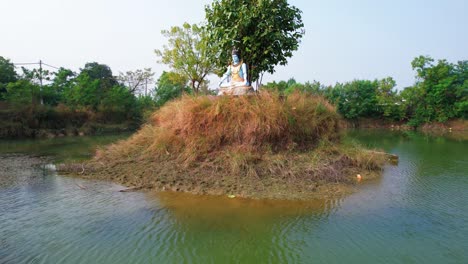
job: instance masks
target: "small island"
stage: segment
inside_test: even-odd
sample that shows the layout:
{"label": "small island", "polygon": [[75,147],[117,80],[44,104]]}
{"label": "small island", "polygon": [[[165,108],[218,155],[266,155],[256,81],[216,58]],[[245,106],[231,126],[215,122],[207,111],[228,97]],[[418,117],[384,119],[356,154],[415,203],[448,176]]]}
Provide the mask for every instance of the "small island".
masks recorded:
{"label": "small island", "polygon": [[[344,140],[342,136],[343,121],[334,106],[324,96],[300,90],[290,93],[260,89],[263,73],[273,73],[276,65],[284,65],[297,48],[304,31],[299,9],[291,8],[283,23],[271,15],[271,24],[262,29],[243,30],[240,26],[217,22],[229,20],[229,16],[225,19],[208,20],[207,27],[201,28],[184,24],[183,28],[175,28],[163,32],[170,40],[170,45],[156,51],[162,62],[170,65],[175,74],[191,84],[193,93],[187,94],[168,102],[153,112],[151,118],[130,138],[99,150],[92,159],[84,163],[59,165],[60,172],[74,174],[87,178],[111,180],[129,187],[126,191],[146,189],[239,197],[281,199],[289,200],[336,197],[348,192],[357,181],[373,178],[380,173],[388,155],[379,151],[368,150]],[[209,91],[205,77],[213,71],[221,75],[222,68],[226,69],[216,91]],[[195,38],[197,46],[183,41],[199,33],[201,38]],[[280,35],[277,30],[286,24],[290,25]],[[195,54],[212,54],[199,58]],[[215,3],[214,9],[225,8]],[[223,29],[236,27],[235,31]],[[207,8],[207,17],[211,17],[210,12]],[[215,13],[228,14],[220,11]]]}
{"label": "small island", "polygon": [[372,178],[379,174],[389,156],[382,152],[368,150],[343,140],[340,125],[341,119],[335,108],[322,97],[298,92],[286,96],[265,91],[253,96],[184,96],[171,102],[154,112],[149,122],[129,138],[98,150],[95,156],[87,162],[78,164],[66,164],[59,166],[59,171],[86,178],[110,180],[129,186],[129,190],[148,189],[159,191],[177,191],[198,194],[226,195],[239,197],[285,199],[290,200],[333,197],[347,193],[358,180]]}

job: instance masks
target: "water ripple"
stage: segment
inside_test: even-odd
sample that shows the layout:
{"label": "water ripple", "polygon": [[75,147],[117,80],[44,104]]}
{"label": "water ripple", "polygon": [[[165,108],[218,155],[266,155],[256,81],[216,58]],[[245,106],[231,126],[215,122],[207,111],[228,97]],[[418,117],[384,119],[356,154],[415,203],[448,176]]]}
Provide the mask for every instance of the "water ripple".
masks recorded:
{"label": "water ripple", "polygon": [[[382,178],[362,185],[357,193],[337,200],[317,201],[306,204],[274,201],[256,201],[223,197],[197,197],[175,194],[119,193],[121,186],[110,183],[57,176],[50,166],[35,166],[24,169],[15,180],[6,174],[0,186],[0,263],[188,263],[335,263],[348,262],[409,263],[466,263],[468,254],[464,248],[468,243],[468,198],[467,156],[468,143],[445,141],[441,144],[433,144],[429,139],[388,137],[380,136],[374,141],[382,140],[386,149],[400,156],[400,165],[386,167]],[[18,164],[26,164],[26,156],[21,156]],[[10,155],[9,162],[16,162]]]}

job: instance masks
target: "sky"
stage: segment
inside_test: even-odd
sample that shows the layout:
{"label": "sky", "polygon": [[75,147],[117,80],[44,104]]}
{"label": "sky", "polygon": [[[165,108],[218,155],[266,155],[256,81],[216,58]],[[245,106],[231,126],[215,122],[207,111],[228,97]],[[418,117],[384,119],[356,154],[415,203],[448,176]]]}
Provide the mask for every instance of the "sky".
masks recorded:
{"label": "sky", "polygon": [[[415,73],[411,67],[411,60],[420,55],[428,55],[436,59],[447,59],[450,63],[468,59],[468,0],[364,0],[342,1],[290,0],[290,4],[301,9],[306,32],[298,49],[289,60],[287,66],[277,66],[273,75],[265,75],[263,83],[294,78],[300,82],[317,80],[326,85],[358,79],[379,79],[391,76],[396,80],[398,89],[413,85]],[[50,65],[68,68],[77,71],[87,63],[94,61],[109,65],[116,76],[120,72],[145,68],[152,68],[156,78],[165,70],[170,70],[167,66],[159,63],[153,50],[162,48],[168,40],[160,34],[162,30],[185,23],[201,23],[205,18],[204,7],[213,1],[207,0],[34,0],[0,0],[0,55],[15,63],[34,62],[41,60]],[[216,84],[219,78],[211,76],[211,86]]]}

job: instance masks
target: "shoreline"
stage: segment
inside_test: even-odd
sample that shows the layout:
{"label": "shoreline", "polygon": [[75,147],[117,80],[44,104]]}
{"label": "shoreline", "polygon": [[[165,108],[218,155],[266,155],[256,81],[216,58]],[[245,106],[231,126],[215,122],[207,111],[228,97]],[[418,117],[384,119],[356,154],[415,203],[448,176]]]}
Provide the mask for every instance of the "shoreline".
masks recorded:
{"label": "shoreline", "polygon": [[[66,163],[57,165],[57,170],[61,175],[87,179],[108,180],[127,187],[125,191],[148,191],[153,192],[168,191],[188,193],[198,195],[213,195],[230,196],[253,199],[296,200],[333,199],[356,192],[357,185],[381,177],[384,165],[396,157],[381,152],[369,151],[361,149],[354,149],[347,154],[335,146],[331,146],[332,151],[322,153],[323,149],[316,150],[305,153],[287,153],[272,155],[264,155],[262,159],[250,164],[235,173],[229,168],[223,167],[215,161],[206,162],[196,165],[185,166],[175,160],[157,161],[150,159],[130,160],[114,162],[110,161],[89,160],[81,163]],[[363,157],[353,157],[353,151],[364,151]],[[361,175],[361,179],[357,179],[357,174]]]}
{"label": "shoreline", "polygon": [[137,130],[135,126],[127,124],[128,123],[113,124],[88,123],[80,127],[72,127],[52,129],[48,128],[28,128],[20,131],[14,128],[7,126],[0,127],[0,140],[12,140],[35,139],[49,139],[67,137],[77,137],[98,135],[115,134],[133,132]]}
{"label": "shoreline", "polygon": [[[158,181],[157,185],[147,186],[133,186],[130,181],[126,181],[121,178],[103,177],[99,177],[89,174],[80,174],[80,172],[70,173],[64,173],[59,169],[60,165],[56,165],[59,177],[74,177],[89,180],[100,180],[107,181],[119,184],[125,187],[118,192],[130,192],[167,193],[184,193],[194,195],[201,195],[218,196],[232,198],[263,200],[282,201],[306,201],[318,199],[335,199],[355,192],[358,186],[357,181],[337,182],[335,183],[323,181],[318,182],[313,188],[313,192],[299,192],[294,195],[284,190],[276,189],[279,191],[275,196],[267,195],[263,192],[259,193],[261,195],[254,195],[243,193],[238,193],[232,192],[226,193],[222,186],[215,189],[208,188],[210,187],[187,190],[188,185],[184,186],[178,184],[174,185],[161,183],[163,180]],[[47,156],[39,156],[27,154],[0,154],[0,160],[2,160],[0,167],[0,187],[16,186],[40,179],[35,177],[33,171],[40,170],[46,164],[53,162],[51,158]],[[363,183],[378,176],[378,173],[374,173],[372,177],[368,173]],[[221,179],[222,182],[228,179]]]}
{"label": "shoreline", "polygon": [[[20,130],[14,129],[6,125],[0,126],[0,139],[10,140],[33,139],[47,139],[65,137],[86,136],[110,134],[118,133],[133,132],[139,130],[134,124],[124,123],[103,124],[101,123],[87,123],[80,127],[68,127],[52,129],[42,128],[29,128]],[[380,119],[366,118],[368,119],[360,119],[356,121],[343,120],[341,125],[344,130],[355,129],[372,130],[403,131],[415,131],[428,134],[461,133],[468,132],[468,120],[461,119],[451,120],[444,123],[436,122],[426,123],[417,127],[408,126],[405,122],[400,122],[388,121]]]}
{"label": "shoreline", "polygon": [[[170,183],[165,180],[156,180],[153,184],[135,186],[129,181],[116,180],[104,175],[98,176],[82,175],[65,171],[62,168],[58,171],[60,176],[67,177],[75,177],[88,180],[102,180],[111,182],[127,187],[118,192],[137,192],[160,193],[181,193],[199,196],[218,196],[222,197],[235,198],[259,200],[286,201],[307,201],[319,199],[336,199],[356,192],[359,184],[375,179],[380,176],[380,172],[359,182],[351,182],[351,176],[348,182],[338,182],[334,183],[323,181],[316,182],[305,188],[297,189],[299,184],[286,186],[282,183],[272,184],[271,182],[267,183],[271,189],[265,190],[265,189],[255,193],[246,191],[238,192],[229,191],[221,184],[229,181],[233,181],[225,178],[219,179],[220,185],[215,188],[208,186],[201,187],[193,183],[189,185],[178,182],[174,182]],[[248,181],[240,185],[240,187],[253,182]],[[365,175],[372,175],[370,173]]]}
{"label": "shoreline", "polygon": [[416,131],[424,133],[430,133],[453,132],[461,132],[468,131],[468,120],[460,119],[450,120],[444,123],[438,122],[425,123],[417,127],[408,126],[406,122],[398,121],[389,121],[376,118],[362,118],[355,121],[344,120],[342,126],[346,129],[376,129],[404,131]]}
{"label": "shoreline", "polygon": [[73,110],[62,106],[52,107],[39,105],[35,106],[16,108],[3,106],[2,108],[0,103],[0,139],[34,139],[51,138],[71,136],[79,136],[136,131],[140,126],[143,120],[128,118],[124,119],[115,117],[111,114],[106,114],[89,110]]}

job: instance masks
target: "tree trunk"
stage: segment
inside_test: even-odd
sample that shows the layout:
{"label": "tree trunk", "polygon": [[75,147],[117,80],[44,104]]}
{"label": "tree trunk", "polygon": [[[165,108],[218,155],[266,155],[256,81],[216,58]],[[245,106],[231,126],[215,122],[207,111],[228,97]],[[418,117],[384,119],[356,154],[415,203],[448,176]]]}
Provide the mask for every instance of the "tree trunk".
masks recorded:
{"label": "tree trunk", "polygon": [[196,96],[197,94],[198,96],[198,90],[195,86],[195,80],[191,80],[192,91],[193,90]]}

